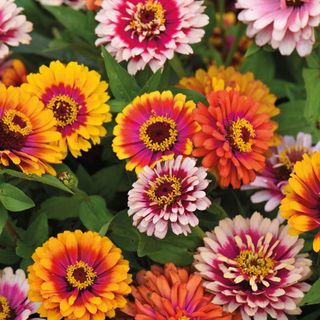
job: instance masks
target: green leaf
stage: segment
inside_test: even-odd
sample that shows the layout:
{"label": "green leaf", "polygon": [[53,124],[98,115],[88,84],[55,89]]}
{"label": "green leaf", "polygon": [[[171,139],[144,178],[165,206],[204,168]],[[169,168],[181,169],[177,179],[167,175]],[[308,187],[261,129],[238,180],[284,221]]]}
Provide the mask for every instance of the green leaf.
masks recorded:
{"label": "green leaf", "polygon": [[108,76],[111,90],[115,98],[118,100],[129,102],[135,98],[139,93],[141,89],[137,83],[134,77],[129,74],[107,51],[103,46],[102,49],[102,54],[104,59],[106,71]]}
{"label": "green leaf", "polygon": [[111,213],[107,211],[105,200],[99,196],[91,196],[83,199],[80,205],[80,219],[83,224],[86,228],[90,230],[99,232],[113,217]]}
{"label": "green leaf", "polygon": [[252,44],[247,50],[245,54],[245,58],[249,57],[261,50],[261,47],[257,46],[254,41]]}
{"label": "green leaf", "polygon": [[23,191],[12,185],[7,183],[4,183],[0,185],[0,201],[5,208],[10,211],[14,212],[18,212],[26,210],[31,208],[35,206],[35,205],[32,199],[27,196]]}
{"label": "green leaf", "polygon": [[196,91],[188,89],[185,89],[173,87],[169,89],[175,94],[181,93],[187,96],[187,100],[191,100],[195,102],[196,103],[201,102],[207,105],[208,103],[206,97],[200,93]]}
{"label": "green leaf", "polygon": [[79,217],[80,207],[81,202],[84,197],[77,194],[76,195],[69,197],[62,196],[58,196],[52,197],[46,200],[42,203],[40,208],[40,212],[45,213],[49,219],[56,219],[62,221],[69,218],[75,218]]}
{"label": "green leaf", "polygon": [[279,106],[281,113],[273,119],[278,122],[279,126],[278,132],[282,135],[295,135],[301,131],[306,132],[310,132],[310,125],[304,115],[304,107],[306,102],[303,100],[298,100],[290,102],[284,103]]}
{"label": "green leaf", "polygon": [[318,69],[303,69],[303,78],[304,78],[307,95],[306,105],[304,111],[305,118],[308,120],[311,125],[313,136],[315,141],[318,141],[320,138],[320,101],[319,97],[320,87],[320,68]]}
{"label": "green leaf", "polygon": [[28,245],[33,247],[34,248],[38,246],[44,244],[42,243],[48,239],[48,219],[45,213],[40,213],[33,221],[29,226],[28,228],[24,234],[22,240],[25,245]]}
{"label": "green leaf", "polygon": [[162,75],[162,71],[160,70],[157,71],[157,72],[153,74],[145,84],[141,90],[139,94],[140,95],[144,94],[142,93],[147,93],[158,90],[159,85],[161,80]]}
{"label": "green leaf", "polygon": [[85,13],[81,11],[72,9],[71,7],[65,6],[45,6],[46,10],[50,12],[67,30],[83,39],[90,44],[94,44],[96,38],[94,30],[95,30],[95,22],[93,14],[90,12]]}
{"label": "green leaf", "polygon": [[7,247],[9,248],[0,248],[0,263],[4,265],[14,265],[19,261],[19,257],[17,256],[15,252],[15,248]]}
{"label": "green leaf", "polygon": [[107,103],[111,106],[110,107],[111,112],[116,113],[117,113],[121,112],[124,108],[125,107],[126,107],[128,103],[125,101],[115,100],[111,100]]}
{"label": "green leaf", "polygon": [[8,174],[8,175],[26,180],[39,182],[56,188],[70,193],[73,194],[73,191],[71,190],[62,183],[58,178],[51,175],[47,174],[41,176],[33,175],[27,175],[21,172],[16,171],[11,169],[0,169],[0,175],[4,174]]}
{"label": "green leaf", "polygon": [[8,218],[8,213],[6,209],[5,209],[3,205],[0,204],[0,236],[6,223]]}
{"label": "green leaf", "polygon": [[300,306],[309,305],[320,304],[320,294],[319,296],[320,288],[320,279],[318,279],[312,286],[310,290],[308,292],[304,297],[300,304]]}

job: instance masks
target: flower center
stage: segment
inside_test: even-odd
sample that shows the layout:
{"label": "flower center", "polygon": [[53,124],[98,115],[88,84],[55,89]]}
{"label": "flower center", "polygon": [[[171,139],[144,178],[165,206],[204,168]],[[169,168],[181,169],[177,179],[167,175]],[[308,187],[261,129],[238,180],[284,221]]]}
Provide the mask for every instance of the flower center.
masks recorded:
{"label": "flower center", "polygon": [[286,0],[286,6],[291,7],[301,7],[303,4],[304,3],[300,0]]}
{"label": "flower center", "polygon": [[[162,31],[165,31],[165,12],[160,2],[156,0],[148,0],[144,3],[140,1],[136,6],[135,10],[132,14],[132,19],[130,23],[124,31],[133,30],[133,34],[135,34],[139,37],[139,41],[142,41],[146,38],[150,38],[158,36]],[[129,10],[131,14],[131,10],[129,9]]]}
{"label": "flower center", "polygon": [[77,104],[75,100],[66,95],[58,95],[54,97],[53,97],[47,106],[48,108],[52,109],[55,118],[57,122],[57,126],[63,128],[74,123],[76,121],[79,109],[79,105]]}
{"label": "flower center", "polygon": [[171,148],[177,140],[178,132],[176,128],[176,123],[172,119],[162,116],[152,116],[140,127],[140,138],[147,148],[154,152],[159,152],[159,151],[163,152],[171,149]]}
{"label": "flower center", "polygon": [[87,289],[88,287],[92,286],[96,277],[97,276],[92,267],[91,267],[83,261],[79,261],[73,265],[69,265],[67,269],[66,275],[66,279],[69,284],[74,288],[81,290]]}
{"label": "flower center", "polygon": [[28,135],[32,132],[32,125],[29,119],[22,113],[16,110],[7,110],[2,119],[0,119],[0,150],[20,150],[24,146],[25,138]]}
{"label": "flower center", "polygon": [[311,155],[312,153],[310,149],[302,146],[295,146],[284,149],[279,156],[279,160],[287,169],[291,171],[293,168],[296,162],[300,161],[303,159],[303,155],[306,154]]}
{"label": "flower center", "polygon": [[12,318],[12,311],[9,305],[8,300],[5,296],[1,295],[0,296],[0,320],[7,320]]}
{"label": "flower center", "polygon": [[180,320],[190,320],[190,318],[185,316],[183,316],[178,319]]}
{"label": "flower center", "polygon": [[228,139],[233,149],[242,152],[250,152],[252,149],[252,145],[253,141],[252,140],[255,136],[255,132],[250,122],[245,119],[242,118],[232,122],[229,128],[229,130]]}
{"label": "flower center", "polygon": [[273,270],[274,265],[274,261],[270,258],[266,256],[262,251],[255,252],[250,250],[242,250],[235,260],[238,264],[242,273],[246,275],[250,278],[255,278],[259,282]]}
{"label": "flower center", "polygon": [[147,193],[151,201],[156,203],[160,206],[166,206],[172,204],[181,194],[181,182],[177,177],[173,176],[164,175],[155,179],[157,180],[148,182],[151,186],[147,192]]}

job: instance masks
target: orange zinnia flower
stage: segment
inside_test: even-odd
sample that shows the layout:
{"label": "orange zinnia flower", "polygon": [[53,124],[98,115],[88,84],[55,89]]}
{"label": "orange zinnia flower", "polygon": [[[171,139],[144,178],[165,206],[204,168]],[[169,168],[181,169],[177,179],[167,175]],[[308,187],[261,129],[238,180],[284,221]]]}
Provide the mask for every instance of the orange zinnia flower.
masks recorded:
{"label": "orange zinnia flower", "polygon": [[209,293],[205,293],[202,284],[202,280],[200,276],[196,274],[189,274],[187,270],[183,268],[178,268],[170,262],[162,268],[158,266],[152,266],[150,271],[142,271],[137,274],[137,285],[132,289],[132,293],[135,300],[128,305],[126,312],[137,320],[188,320],[192,319],[203,320],[232,320],[240,319],[238,315],[229,313],[223,311],[222,307],[212,303],[213,295]]}
{"label": "orange zinnia flower", "polygon": [[201,125],[201,131],[195,134],[193,140],[195,148],[193,155],[197,157],[203,157],[202,165],[212,171],[219,176],[219,185],[226,188],[230,183],[235,188],[239,188],[242,183],[247,184],[254,180],[257,172],[261,172],[264,168],[265,164],[265,158],[264,154],[268,147],[273,136],[272,125],[268,114],[258,112],[259,105],[254,102],[252,98],[240,95],[238,91],[230,90],[232,91],[225,91],[213,92],[208,95],[209,107],[199,102],[198,108],[194,111],[195,120]]}
{"label": "orange zinnia flower", "polygon": [[86,6],[88,10],[98,10],[101,6],[101,4],[102,0],[86,0]]}
{"label": "orange zinnia flower", "polygon": [[6,86],[14,86],[18,87],[19,86],[26,81],[27,72],[24,64],[21,60],[17,59],[11,59],[9,60],[1,63],[0,68],[0,82],[1,82]]}

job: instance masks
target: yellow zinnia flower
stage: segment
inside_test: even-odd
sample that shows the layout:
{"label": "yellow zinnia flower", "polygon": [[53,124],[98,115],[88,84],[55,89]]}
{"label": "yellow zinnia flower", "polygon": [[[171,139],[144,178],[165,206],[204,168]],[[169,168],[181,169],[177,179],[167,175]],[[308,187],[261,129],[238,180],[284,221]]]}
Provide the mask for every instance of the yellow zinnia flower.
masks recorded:
{"label": "yellow zinnia flower", "polygon": [[82,151],[88,151],[91,147],[91,142],[94,144],[99,144],[102,137],[106,135],[106,130],[102,124],[111,121],[111,115],[109,111],[109,106],[105,103],[109,100],[109,96],[107,92],[108,84],[104,81],[100,81],[100,75],[95,71],[91,71],[86,67],[75,62],[71,62],[64,66],[60,61],[50,62],[50,67],[44,66],[40,67],[39,73],[27,75],[27,84],[23,84],[23,89],[38,97],[44,103],[47,108],[52,110],[57,121],[58,130],[63,134],[59,144],[66,156],[68,148],[74,157],[80,156]]}

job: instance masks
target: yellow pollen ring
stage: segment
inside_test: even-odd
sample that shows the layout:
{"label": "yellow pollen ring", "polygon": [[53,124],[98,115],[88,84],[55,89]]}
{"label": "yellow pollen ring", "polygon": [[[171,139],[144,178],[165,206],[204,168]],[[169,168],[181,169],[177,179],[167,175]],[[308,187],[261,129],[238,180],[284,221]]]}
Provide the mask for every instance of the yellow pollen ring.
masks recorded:
{"label": "yellow pollen ring", "polygon": [[0,316],[0,320],[4,320],[9,319],[10,314],[11,310],[10,306],[9,305],[8,300],[5,296],[1,295],[0,296],[0,311],[1,309]]}
{"label": "yellow pollen ring", "polygon": [[77,118],[78,113],[79,109],[79,106],[74,99],[73,99],[67,95],[57,95],[52,98],[47,106],[47,108],[52,109],[55,118],[57,122],[57,126],[62,127],[64,127],[73,123],[74,123]]}
{"label": "yellow pollen ring", "polygon": [[[255,132],[250,122],[245,119],[241,118],[243,119],[238,119],[237,121],[233,121],[230,127],[230,138],[233,149],[234,148],[241,152],[250,152],[252,149],[252,140],[255,136]],[[247,139],[244,139],[244,130],[246,131],[247,135]]]}
{"label": "yellow pollen ring", "polygon": [[265,256],[263,252],[259,251],[258,252],[254,252],[250,250],[242,250],[238,256],[235,260],[237,262],[242,273],[243,274],[247,275],[250,279],[254,277],[259,283],[265,277],[273,270],[274,265],[274,261],[270,258]]}
{"label": "yellow pollen ring", "polygon": [[2,123],[6,125],[7,129],[11,132],[18,133],[24,136],[26,136],[32,132],[32,125],[30,121],[25,114],[24,114],[19,111],[15,110],[11,109],[13,110],[8,110],[4,115],[2,119]]}
{"label": "yellow pollen ring", "polygon": [[180,320],[190,320],[190,318],[186,316],[183,316],[178,319]]}
{"label": "yellow pollen ring", "polygon": [[287,169],[292,170],[294,166],[297,161],[291,161],[290,156],[289,156],[291,152],[295,152],[301,154],[301,159],[295,159],[299,161],[303,159],[303,154],[306,154],[311,155],[312,153],[312,151],[308,148],[301,146],[293,146],[282,150],[282,151],[279,156],[279,159],[280,161]]}
{"label": "yellow pollen ring", "polygon": [[[160,206],[170,205],[171,204],[175,201],[177,197],[181,195],[181,183],[179,179],[177,177],[173,176],[164,175],[164,176],[156,178],[155,182],[154,180],[149,182],[150,186],[151,186],[147,192],[148,195],[151,201],[156,203]],[[156,194],[159,187],[166,183],[169,184],[172,190],[171,190],[166,194],[159,196]]]}
{"label": "yellow pollen ring", "polygon": [[[163,152],[171,149],[171,148],[177,140],[178,132],[176,128],[176,124],[174,120],[173,119],[162,116],[151,116],[140,128],[139,132],[139,136],[141,140],[145,145],[148,149],[154,152]],[[148,134],[147,131],[150,126],[159,123],[164,123],[169,125],[168,131],[169,135],[169,137],[165,139],[161,142],[154,142]]]}
{"label": "yellow pollen ring", "polygon": [[[95,279],[97,275],[89,265],[82,261],[79,261],[73,265],[69,265],[66,272],[66,279],[69,284],[74,288],[81,290],[85,289],[93,285]],[[85,278],[79,280],[75,274],[80,271],[78,270],[81,270],[81,275]]]}

